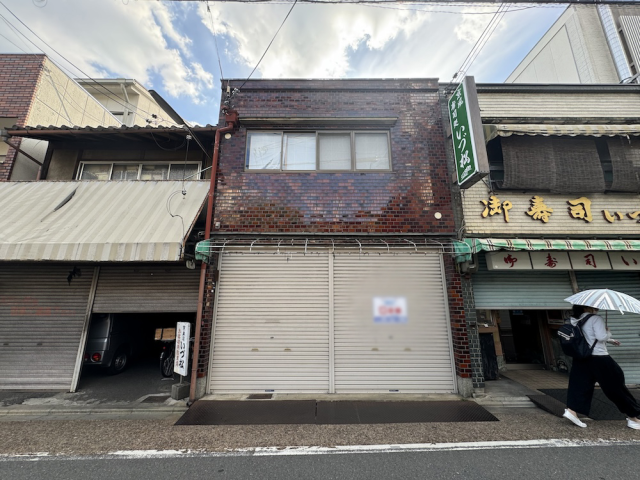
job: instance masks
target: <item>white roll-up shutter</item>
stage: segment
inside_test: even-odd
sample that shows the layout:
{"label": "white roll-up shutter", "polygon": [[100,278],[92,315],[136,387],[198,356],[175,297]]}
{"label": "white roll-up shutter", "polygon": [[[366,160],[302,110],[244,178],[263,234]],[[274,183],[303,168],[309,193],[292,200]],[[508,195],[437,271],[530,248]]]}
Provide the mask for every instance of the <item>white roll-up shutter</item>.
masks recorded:
{"label": "white roll-up shutter", "polygon": [[[627,313],[623,315],[618,312],[612,311],[607,312],[601,311],[600,316],[608,318],[608,325],[612,333],[613,338],[621,342],[620,346],[607,345],[607,349],[611,356],[619,363],[625,374],[626,384],[640,384],[640,315]],[[640,300],[640,274],[632,272],[575,272],[579,289],[606,288],[627,294]]]}
{"label": "white roll-up shutter", "polygon": [[[455,392],[455,383],[447,304],[441,256],[437,254],[357,255],[336,255],[334,261],[335,389],[335,393],[368,392],[392,392],[420,393]],[[373,297],[406,297],[408,312],[408,322],[404,324],[375,324],[373,317]]]}
{"label": "white roll-up shutter", "polygon": [[108,264],[101,266],[94,302],[93,312],[100,313],[142,313],[165,312],[196,312],[198,302],[200,269],[188,269],[183,262],[178,264]]}
{"label": "white roll-up shutter", "polygon": [[537,309],[541,310],[550,309],[567,309],[571,306],[563,299],[573,294],[568,271],[554,271],[550,272],[531,270],[507,271],[491,271],[487,269],[485,256],[481,254],[477,256],[478,266],[478,271],[472,275],[475,304],[476,309]]}
{"label": "white roll-up shutter", "polygon": [[56,264],[0,263],[0,390],[58,390],[69,391],[72,387],[75,366],[86,318],[94,268],[79,266],[69,284],[67,278],[75,266],[71,264]]}
{"label": "white roll-up shutter", "polygon": [[209,390],[214,393],[291,392],[329,392],[329,294],[328,255],[233,254],[221,254],[221,260]]}

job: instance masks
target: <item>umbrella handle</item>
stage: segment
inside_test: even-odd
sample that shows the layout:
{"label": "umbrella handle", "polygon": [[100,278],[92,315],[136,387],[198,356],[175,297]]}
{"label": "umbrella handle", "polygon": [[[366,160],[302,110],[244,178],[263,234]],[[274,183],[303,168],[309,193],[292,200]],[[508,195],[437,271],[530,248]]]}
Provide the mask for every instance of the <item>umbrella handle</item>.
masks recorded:
{"label": "umbrella handle", "polygon": [[605,311],[605,324],[607,331],[608,329],[608,311]]}

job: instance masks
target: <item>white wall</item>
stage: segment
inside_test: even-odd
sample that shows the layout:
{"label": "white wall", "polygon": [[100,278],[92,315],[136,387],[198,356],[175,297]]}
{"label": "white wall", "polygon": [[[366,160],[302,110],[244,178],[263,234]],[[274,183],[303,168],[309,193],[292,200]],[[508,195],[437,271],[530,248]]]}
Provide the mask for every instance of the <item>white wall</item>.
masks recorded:
{"label": "white wall", "polygon": [[617,73],[597,11],[593,8],[581,8],[570,6],[535,46],[506,80],[506,83],[618,83]]}

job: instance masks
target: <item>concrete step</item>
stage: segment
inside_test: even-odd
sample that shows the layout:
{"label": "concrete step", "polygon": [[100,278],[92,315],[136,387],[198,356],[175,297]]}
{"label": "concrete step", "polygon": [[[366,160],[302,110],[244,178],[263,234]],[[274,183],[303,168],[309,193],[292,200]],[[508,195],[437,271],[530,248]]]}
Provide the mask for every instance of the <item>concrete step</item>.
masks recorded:
{"label": "concrete step", "polygon": [[486,396],[483,398],[475,398],[476,403],[484,407],[502,407],[525,408],[536,408],[535,404],[526,396]]}

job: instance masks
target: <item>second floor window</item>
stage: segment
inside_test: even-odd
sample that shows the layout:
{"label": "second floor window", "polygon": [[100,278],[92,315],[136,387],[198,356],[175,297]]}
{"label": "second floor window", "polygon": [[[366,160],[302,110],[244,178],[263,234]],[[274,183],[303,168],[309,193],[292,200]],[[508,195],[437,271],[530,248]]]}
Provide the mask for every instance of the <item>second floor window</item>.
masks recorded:
{"label": "second floor window", "polygon": [[172,163],[115,163],[93,162],[84,162],[80,164],[77,179],[80,180],[112,181],[135,180],[149,181],[168,180],[181,180],[184,178],[191,180],[196,180],[200,178],[200,163],[194,163]]}
{"label": "second floor window", "polygon": [[386,171],[391,169],[388,132],[341,131],[337,132],[270,132],[248,131],[245,165],[246,170],[297,171]]}

